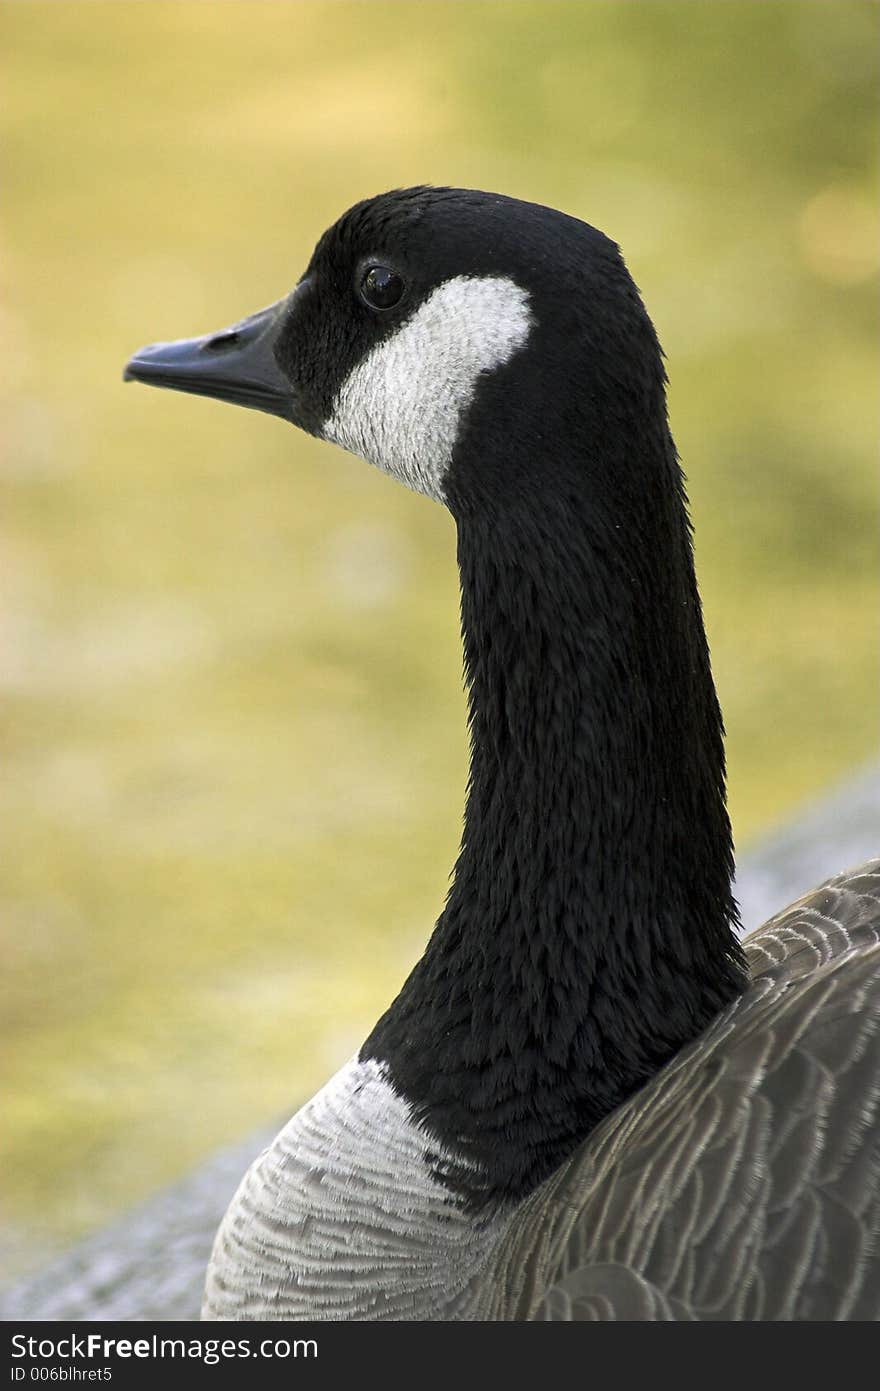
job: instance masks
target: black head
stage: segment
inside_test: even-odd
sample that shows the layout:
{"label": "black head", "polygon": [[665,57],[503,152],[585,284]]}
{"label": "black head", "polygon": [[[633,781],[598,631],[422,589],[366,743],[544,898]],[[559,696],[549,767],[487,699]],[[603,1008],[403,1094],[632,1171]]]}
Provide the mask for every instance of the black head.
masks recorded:
{"label": "black head", "polygon": [[663,372],[654,331],[614,243],[585,223],[549,208],[475,190],[417,188],[384,194],[353,206],[320,240],[304,275],[288,298],[220,333],[144,349],[127,365],[126,377],[181,390],[210,395],[280,415],[315,435],[338,442],[413,487],[459,509],[552,487],[553,475],[535,473],[535,453],[555,458],[554,473],[572,459],[571,440],[579,440],[577,469],[581,473],[603,440],[613,438],[626,459],[623,436],[650,417],[663,424]]}

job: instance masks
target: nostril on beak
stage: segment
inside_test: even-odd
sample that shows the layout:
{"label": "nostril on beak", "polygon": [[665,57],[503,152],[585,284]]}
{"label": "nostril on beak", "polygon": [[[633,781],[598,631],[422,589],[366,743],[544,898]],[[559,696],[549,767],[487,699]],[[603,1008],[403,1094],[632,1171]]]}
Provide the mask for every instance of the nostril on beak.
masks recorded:
{"label": "nostril on beak", "polygon": [[236,330],[228,330],[218,334],[206,341],[204,345],[206,351],[217,352],[222,352],[238,346],[240,339],[240,333]]}

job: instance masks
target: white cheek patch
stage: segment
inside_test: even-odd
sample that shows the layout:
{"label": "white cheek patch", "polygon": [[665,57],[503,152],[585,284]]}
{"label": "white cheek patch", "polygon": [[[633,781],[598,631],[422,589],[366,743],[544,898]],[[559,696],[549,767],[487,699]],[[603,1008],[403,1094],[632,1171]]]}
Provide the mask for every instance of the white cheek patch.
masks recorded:
{"label": "white cheek patch", "polygon": [[395,334],[377,346],[357,366],[342,385],[322,435],[376,465],[413,489],[443,502],[443,482],[450,463],[462,415],[472,401],[479,377],[507,362],[526,343],[532,322],[527,293],[507,277],[473,278],[461,276],[442,283]]}

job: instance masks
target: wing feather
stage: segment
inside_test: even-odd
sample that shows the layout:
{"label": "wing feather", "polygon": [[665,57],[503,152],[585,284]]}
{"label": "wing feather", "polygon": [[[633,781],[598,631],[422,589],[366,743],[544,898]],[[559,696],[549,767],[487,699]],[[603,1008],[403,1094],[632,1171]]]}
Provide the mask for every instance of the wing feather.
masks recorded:
{"label": "wing feather", "polygon": [[481,1317],[553,1320],[670,1319],[878,1319],[880,1306],[880,860],[833,880],[786,909],[746,941],[753,983],[702,1037],[598,1128],[553,1178],[526,1203],[498,1250]]}

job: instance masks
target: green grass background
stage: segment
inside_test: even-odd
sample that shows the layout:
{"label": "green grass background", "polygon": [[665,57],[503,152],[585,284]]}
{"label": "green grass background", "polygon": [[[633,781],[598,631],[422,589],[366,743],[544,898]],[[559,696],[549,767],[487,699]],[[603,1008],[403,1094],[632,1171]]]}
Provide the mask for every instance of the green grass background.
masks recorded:
{"label": "green grass background", "polygon": [[291,1108],[355,1047],[418,954],[441,903],[457,843],[466,753],[452,525],[446,514],[358,462],[260,415],[121,385],[122,364],[142,342],[216,329],[284,293],[298,278],[318,234],[358,197],[417,181],[485,187],[560,206],[619,239],[668,352],[673,428],[690,480],[702,592],[727,726],[732,810],[740,847],[872,754],[876,734],[877,154],[878,7],[869,3],[637,3],[153,3],[6,3],[0,13],[2,65],[4,427],[2,469],[3,811],[2,1241],[8,1270],[26,1265],[187,1169],[216,1146]]}

